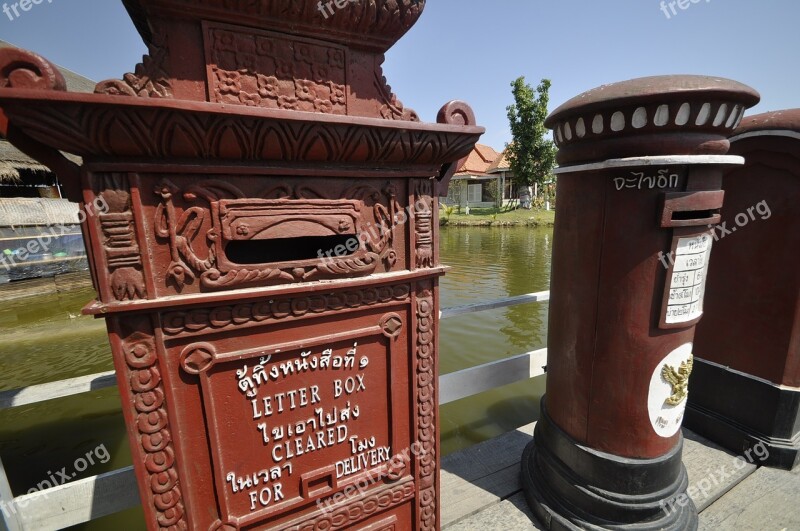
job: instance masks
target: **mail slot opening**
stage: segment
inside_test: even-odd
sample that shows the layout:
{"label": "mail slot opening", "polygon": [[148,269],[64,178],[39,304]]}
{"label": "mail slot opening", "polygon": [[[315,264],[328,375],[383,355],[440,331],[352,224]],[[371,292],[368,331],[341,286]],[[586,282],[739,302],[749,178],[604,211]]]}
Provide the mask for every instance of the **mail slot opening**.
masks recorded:
{"label": "mail slot opening", "polygon": [[239,264],[257,264],[307,260],[325,258],[333,258],[353,255],[358,249],[358,240],[355,234],[344,234],[346,235],[316,236],[259,240],[239,240],[228,242],[225,248],[225,254],[230,261]]}
{"label": "mail slot opening", "polygon": [[672,212],[672,221],[684,221],[708,219],[720,213],[720,209],[711,209],[707,210],[702,210],[680,211]]}
{"label": "mail slot opening", "polygon": [[334,488],[333,475],[326,475],[326,476],[309,481],[307,485],[308,496],[313,497],[320,495],[333,489]]}

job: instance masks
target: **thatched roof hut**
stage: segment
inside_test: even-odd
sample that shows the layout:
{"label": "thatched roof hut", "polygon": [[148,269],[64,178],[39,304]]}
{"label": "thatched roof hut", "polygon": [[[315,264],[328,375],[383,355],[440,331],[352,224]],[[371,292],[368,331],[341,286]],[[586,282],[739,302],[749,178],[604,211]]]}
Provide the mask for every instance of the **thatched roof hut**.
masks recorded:
{"label": "thatched roof hut", "polygon": [[0,236],[6,236],[4,229],[9,227],[15,230],[20,227],[38,226],[77,225],[80,219],[78,205],[70,202],[66,199],[36,198],[0,198]]}
{"label": "thatched roof hut", "polygon": [[50,172],[49,168],[37,162],[18,150],[5,140],[0,139],[0,184],[7,184],[11,183],[22,184],[22,175],[26,173],[41,174],[45,174]]}

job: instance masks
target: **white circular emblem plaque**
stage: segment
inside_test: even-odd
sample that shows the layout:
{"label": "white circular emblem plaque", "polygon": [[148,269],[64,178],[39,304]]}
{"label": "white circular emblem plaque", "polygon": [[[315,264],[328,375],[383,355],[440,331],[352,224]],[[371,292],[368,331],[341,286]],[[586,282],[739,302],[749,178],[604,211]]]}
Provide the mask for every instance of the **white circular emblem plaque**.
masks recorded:
{"label": "white circular emblem plaque", "polygon": [[673,351],[664,358],[655,369],[652,375],[649,390],[648,407],[651,423],[656,433],[661,437],[668,438],[676,434],[681,427],[688,395],[688,383],[693,364],[692,343],[686,343]]}

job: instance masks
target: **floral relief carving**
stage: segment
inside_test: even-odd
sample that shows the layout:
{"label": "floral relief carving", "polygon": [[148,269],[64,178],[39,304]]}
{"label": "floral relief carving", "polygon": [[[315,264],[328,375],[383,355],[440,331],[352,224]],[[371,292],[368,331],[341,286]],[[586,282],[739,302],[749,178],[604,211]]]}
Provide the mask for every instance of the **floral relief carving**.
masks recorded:
{"label": "floral relief carving", "polygon": [[240,80],[241,76],[238,71],[230,72],[218,70],[215,73],[217,77],[218,83],[217,91],[222,94],[228,94],[236,96],[240,94],[241,83]]}
{"label": "floral relief carving", "polygon": [[223,27],[210,26],[206,31],[206,41],[211,43],[209,55],[211,91],[215,102],[281,109],[308,111],[343,115],[347,113],[345,58],[345,49],[308,43],[300,40],[277,38],[267,32],[253,30],[245,32],[240,29],[235,32]]}
{"label": "floral relief carving", "polygon": [[158,98],[173,98],[170,78],[165,69],[169,52],[167,45],[167,38],[163,27],[159,25],[152,33],[152,39],[148,45],[149,55],[143,56],[142,62],[136,66],[134,73],[126,73],[121,80],[108,80],[100,82],[95,89],[96,93],[116,95]]}
{"label": "floral relief carving", "polygon": [[274,76],[268,76],[261,74],[257,74],[258,90],[259,95],[263,98],[279,98],[279,93],[278,78]]}

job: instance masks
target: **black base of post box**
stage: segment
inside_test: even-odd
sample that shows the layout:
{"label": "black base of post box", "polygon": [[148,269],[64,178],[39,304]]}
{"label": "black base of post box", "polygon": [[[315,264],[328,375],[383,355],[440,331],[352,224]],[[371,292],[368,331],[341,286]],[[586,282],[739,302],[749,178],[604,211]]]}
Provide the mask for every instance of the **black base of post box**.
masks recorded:
{"label": "black base of post box", "polygon": [[551,531],[614,529],[637,531],[663,530],[674,531],[696,530],[698,525],[697,512],[690,498],[685,494],[688,484],[687,472],[681,460],[682,442],[670,453],[655,459],[629,459],[590,449],[579,444],[557,427],[549,417],[543,399],[541,417],[536,426],[534,439],[523,452],[521,480],[527,500],[539,520]]}
{"label": "black base of post box", "polygon": [[[685,426],[759,466],[768,466],[789,470],[800,465],[800,391],[783,388],[774,384],[695,357],[693,373],[690,381],[688,405],[684,422]],[[765,449],[757,453],[750,450],[760,443]]]}

